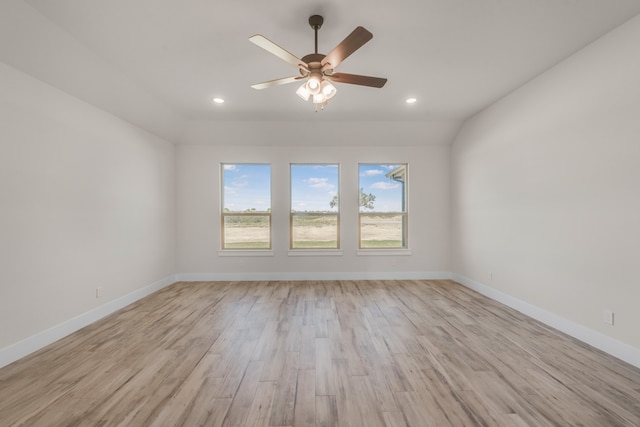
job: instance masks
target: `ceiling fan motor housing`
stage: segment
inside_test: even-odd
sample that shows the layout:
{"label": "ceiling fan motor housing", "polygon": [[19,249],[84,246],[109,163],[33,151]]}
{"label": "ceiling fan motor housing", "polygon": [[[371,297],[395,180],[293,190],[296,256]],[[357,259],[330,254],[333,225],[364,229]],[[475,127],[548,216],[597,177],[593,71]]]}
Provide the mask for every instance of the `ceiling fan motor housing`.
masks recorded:
{"label": "ceiling fan motor housing", "polygon": [[302,61],[308,65],[308,69],[302,68],[301,66],[300,71],[301,75],[305,75],[310,74],[317,71],[322,73],[322,66],[321,61],[325,58],[324,54],[313,53],[307,55],[302,58]]}

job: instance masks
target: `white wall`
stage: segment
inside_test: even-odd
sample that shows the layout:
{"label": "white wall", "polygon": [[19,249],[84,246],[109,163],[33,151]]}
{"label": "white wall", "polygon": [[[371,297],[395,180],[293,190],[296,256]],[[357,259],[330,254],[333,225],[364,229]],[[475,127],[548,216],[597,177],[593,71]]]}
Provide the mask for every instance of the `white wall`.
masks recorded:
{"label": "white wall", "polygon": [[[297,124],[253,124],[237,123],[240,132],[247,134],[248,141],[256,141],[255,145],[236,145],[229,142],[236,132],[230,131],[228,122],[220,133],[210,132],[210,145],[177,145],[178,271],[185,278],[233,279],[250,278],[361,278],[440,277],[450,271],[449,254],[449,147],[443,144],[431,145],[418,133],[400,128],[391,139],[384,135],[369,135],[368,145],[359,139],[352,142],[347,138],[332,141],[331,147],[319,148],[313,144],[323,137],[322,126],[337,126],[351,136],[367,132],[367,123],[309,124],[304,138],[296,129]],[[236,163],[243,162],[271,163],[272,167],[272,187],[273,257],[220,257],[220,164],[224,162]],[[288,256],[289,163],[340,163],[341,173],[341,256]],[[357,256],[358,162],[409,163],[409,242],[411,256]],[[260,145],[264,140],[279,141],[268,146]]]}
{"label": "white wall", "polygon": [[[452,147],[452,236],[453,270],[465,281],[496,291],[498,295],[537,309],[585,338],[603,342],[605,347],[616,346],[636,356],[626,357],[640,367],[640,280],[637,275],[640,264],[640,56],[637,51],[640,34],[639,16],[584,49],[466,122]],[[615,327],[602,323],[603,309],[615,311]]]}
{"label": "white wall", "polygon": [[[0,364],[36,348],[86,322],[127,301],[127,297],[147,287],[170,281],[175,270],[175,240],[174,149],[173,145],[6,65],[0,64]],[[103,287],[103,298],[96,299],[97,287]]]}

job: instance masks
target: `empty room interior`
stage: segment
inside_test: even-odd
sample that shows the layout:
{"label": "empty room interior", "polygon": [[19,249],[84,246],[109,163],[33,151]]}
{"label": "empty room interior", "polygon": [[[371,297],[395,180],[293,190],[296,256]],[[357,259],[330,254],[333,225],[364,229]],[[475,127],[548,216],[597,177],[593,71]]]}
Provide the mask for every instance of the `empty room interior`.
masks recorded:
{"label": "empty room interior", "polygon": [[0,425],[5,426],[630,426],[640,426],[640,114],[640,1],[636,0],[438,0],[382,2],[350,1],[162,1],[2,0],[0,10]]}

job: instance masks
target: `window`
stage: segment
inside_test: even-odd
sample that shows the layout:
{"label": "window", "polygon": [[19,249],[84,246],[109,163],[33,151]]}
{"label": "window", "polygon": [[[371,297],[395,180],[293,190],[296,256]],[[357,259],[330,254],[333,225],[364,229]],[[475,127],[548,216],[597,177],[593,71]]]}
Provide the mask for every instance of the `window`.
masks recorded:
{"label": "window", "polygon": [[364,249],[407,249],[407,164],[359,164],[359,248]]}
{"label": "window", "polygon": [[291,188],[290,233],[290,249],[339,249],[339,168],[337,164],[292,164],[290,168]]}
{"label": "window", "polygon": [[222,164],[222,184],[221,245],[222,249],[271,249],[271,166],[267,164]]}

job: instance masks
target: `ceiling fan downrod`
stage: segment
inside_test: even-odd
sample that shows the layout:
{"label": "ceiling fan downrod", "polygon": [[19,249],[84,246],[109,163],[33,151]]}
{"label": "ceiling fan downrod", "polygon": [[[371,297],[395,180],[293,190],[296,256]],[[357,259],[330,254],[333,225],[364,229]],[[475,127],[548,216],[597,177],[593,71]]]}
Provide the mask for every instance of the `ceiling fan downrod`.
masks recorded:
{"label": "ceiling fan downrod", "polygon": [[319,15],[312,15],[309,19],[309,24],[314,31],[315,35],[315,54],[319,53],[318,52],[318,30],[322,27],[323,21],[323,17]]}

